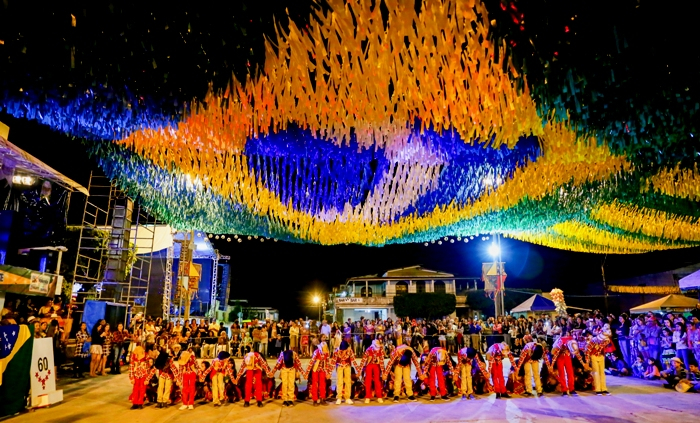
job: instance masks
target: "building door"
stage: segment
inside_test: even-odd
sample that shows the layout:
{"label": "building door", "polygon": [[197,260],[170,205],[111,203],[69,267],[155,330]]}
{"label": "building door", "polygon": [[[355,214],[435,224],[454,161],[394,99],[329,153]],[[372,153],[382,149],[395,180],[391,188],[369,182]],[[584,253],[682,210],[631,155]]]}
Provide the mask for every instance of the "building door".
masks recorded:
{"label": "building door", "polygon": [[372,297],[372,288],[370,287],[362,287],[361,290],[361,296],[364,297]]}
{"label": "building door", "polygon": [[434,292],[437,293],[445,293],[446,291],[446,287],[444,282],[442,281],[435,281],[434,284]]}
{"label": "building door", "polygon": [[416,292],[419,293],[425,293],[426,291],[426,282],[424,281],[417,281],[415,282],[416,286]]}

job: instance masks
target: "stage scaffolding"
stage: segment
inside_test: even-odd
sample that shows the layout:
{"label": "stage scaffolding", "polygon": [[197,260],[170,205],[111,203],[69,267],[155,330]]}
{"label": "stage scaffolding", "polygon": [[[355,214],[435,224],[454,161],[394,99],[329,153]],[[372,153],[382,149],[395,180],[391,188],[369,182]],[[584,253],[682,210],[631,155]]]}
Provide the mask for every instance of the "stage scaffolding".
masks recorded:
{"label": "stage scaffolding", "polygon": [[[123,192],[113,185],[107,177],[91,174],[88,189],[89,195],[85,202],[83,217],[80,230],[73,282],[81,285],[84,289],[78,291],[74,302],[81,311],[86,300],[97,299],[130,305],[132,314],[145,311],[152,264],[155,229],[158,222]],[[136,255],[136,244],[149,253]]]}

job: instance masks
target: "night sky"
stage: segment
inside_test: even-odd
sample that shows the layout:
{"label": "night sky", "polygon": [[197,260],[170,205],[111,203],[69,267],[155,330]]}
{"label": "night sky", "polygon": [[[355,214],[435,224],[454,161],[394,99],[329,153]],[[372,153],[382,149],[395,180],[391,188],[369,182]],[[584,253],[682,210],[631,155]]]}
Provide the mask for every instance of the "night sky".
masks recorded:
{"label": "night sky", "polygon": [[[174,1],[167,11],[146,9],[142,2],[125,2],[115,7],[105,2],[71,2],[71,6],[56,2],[36,11],[30,2],[8,0],[0,4],[0,38],[7,55],[0,64],[0,87],[9,98],[28,85],[59,90],[76,87],[88,87],[107,82],[119,94],[126,85],[134,93],[160,99],[161,107],[176,110],[182,102],[204,95],[210,82],[221,89],[233,73],[241,80],[263,60],[263,34],[273,34],[273,17],[284,25],[287,7],[294,20],[302,22],[310,11],[310,1],[235,1],[223,6]],[[477,239],[468,243],[433,245],[414,244],[380,247],[306,245],[267,241],[215,242],[222,254],[231,255],[232,277],[231,298],[248,299],[253,305],[277,307],[287,319],[303,313],[313,316],[315,312],[308,304],[312,294],[343,283],[345,279],[418,264],[462,276],[479,277],[481,262],[491,260],[486,251],[490,242]],[[629,87],[648,87],[652,81],[671,85],[687,83],[693,93],[698,83],[698,49],[682,44],[690,36],[696,38],[693,14],[679,11],[663,3],[641,9],[635,20],[625,19],[639,1],[601,2],[566,2],[554,4],[544,1],[522,3],[528,14],[529,35],[536,39],[539,56],[558,57],[546,66],[577,67],[582,71],[591,49],[615,49],[617,36],[625,30],[636,60],[648,61],[648,66],[630,60],[636,74]],[[547,291],[556,286],[571,294],[585,295],[601,284],[600,265],[605,258],[608,281],[677,268],[700,261],[700,248],[626,256],[602,256],[562,251],[506,239],[501,243],[510,288],[535,288]],[[100,172],[85,152],[82,140],[61,134],[34,122],[16,119],[0,111],[0,120],[11,127],[9,140],[86,187],[91,171]],[[534,50],[522,39],[517,25],[507,24],[498,29],[524,60],[532,80],[542,77]],[[80,195],[73,196],[68,223],[78,224],[83,210]],[[634,95],[652,103],[658,90],[634,90]],[[70,66],[69,47],[77,45],[77,62]],[[585,298],[566,298],[570,305],[587,303]],[[486,1],[497,18],[499,13],[496,1]],[[609,110],[622,110],[616,102],[625,99],[615,97]],[[78,27],[69,27],[70,14],[77,16]],[[639,162],[647,161],[646,151],[640,151]],[[613,31],[604,32],[598,28],[617,28],[613,39]],[[668,159],[658,150],[660,163]]]}

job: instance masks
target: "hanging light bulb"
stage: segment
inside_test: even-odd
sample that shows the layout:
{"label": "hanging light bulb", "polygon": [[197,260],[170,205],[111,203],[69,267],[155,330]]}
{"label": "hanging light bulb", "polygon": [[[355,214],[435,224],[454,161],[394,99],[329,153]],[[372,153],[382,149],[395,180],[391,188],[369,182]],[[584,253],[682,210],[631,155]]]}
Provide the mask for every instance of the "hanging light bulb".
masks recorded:
{"label": "hanging light bulb", "polygon": [[227,238],[227,242],[231,242],[231,238],[229,238],[231,237]]}
{"label": "hanging light bulb", "polygon": [[431,243],[434,244],[435,242],[435,240],[431,240]]}
{"label": "hanging light bulb", "polygon": [[208,238],[212,239],[211,238],[214,236],[212,234],[208,234]]}
{"label": "hanging light bulb", "polygon": [[219,239],[219,235],[216,235],[215,238],[217,241]]}
{"label": "hanging light bulb", "polygon": [[447,241],[448,239],[448,237],[444,237],[444,240]]}
{"label": "hanging light bulb", "polygon": [[438,245],[442,245],[442,241],[438,241]]}
{"label": "hanging light bulb", "polygon": [[450,243],[454,243],[454,239],[450,239]]}
{"label": "hanging light bulb", "polygon": [[236,233],[234,236],[234,239],[238,239],[238,235]]}
{"label": "hanging light bulb", "polygon": [[260,241],[263,242],[264,242],[264,238],[260,238]]}
{"label": "hanging light bulb", "polygon": [[251,240],[251,236],[248,236],[247,239],[250,240]]}
{"label": "hanging light bulb", "polygon": [[425,246],[427,247],[429,244],[428,242],[425,242],[424,245]]}
{"label": "hanging light bulb", "polygon": [[457,237],[457,241],[462,241],[462,238],[461,237]]}
{"label": "hanging light bulb", "polygon": [[242,239],[238,238],[237,240],[240,244],[242,241]]}

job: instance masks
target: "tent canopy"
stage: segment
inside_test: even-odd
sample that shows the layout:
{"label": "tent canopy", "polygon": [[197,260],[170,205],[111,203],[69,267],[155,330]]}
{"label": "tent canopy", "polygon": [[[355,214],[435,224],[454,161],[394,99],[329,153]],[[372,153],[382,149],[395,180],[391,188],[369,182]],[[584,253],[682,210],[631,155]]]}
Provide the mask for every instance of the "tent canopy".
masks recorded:
{"label": "tent canopy", "polygon": [[40,160],[21,149],[10,142],[0,134],[0,165],[8,163],[12,163],[17,170],[31,174],[41,178],[48,179],[56,183],[73,192],[77,191],[87,196],[89,194],[86,188],[55,170]]}
{"label": "tent canopy", "polygon": [[673,294],[664,297],[630,309],[630,313],[637,314],[650,312],[671,311],[689,311],[695,309],[699,300],[681,295]]}
{"label": "tent canopy", "polygon": [[700,270],[697,271],[689,275],[684,277],[679,280],[679,287],[682,289],[692,289],[700,287]]}
{"label": "tent canopy", "polygon": [[537,311],[555,311],[556,309],[554,302],[538,294],[535,294],[519,305],[511,310],[511,313],[521,313]]}

